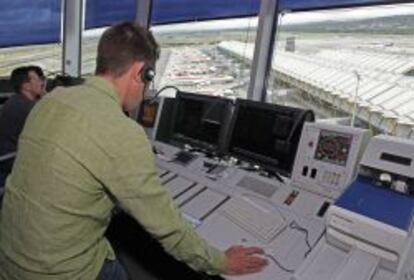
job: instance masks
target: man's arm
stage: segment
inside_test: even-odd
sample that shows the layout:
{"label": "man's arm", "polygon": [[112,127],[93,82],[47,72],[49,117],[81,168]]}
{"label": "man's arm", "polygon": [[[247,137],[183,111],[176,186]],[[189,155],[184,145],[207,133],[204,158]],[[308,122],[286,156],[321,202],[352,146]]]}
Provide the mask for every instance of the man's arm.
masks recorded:
{"label": "man's arm", "polygon": [[194,269],[212,274],[224,273],[237,274],[259,271],[267,262],[255,255],[262,252],[257,248],[233,247],[224,253],[206,243],[182,217],[166,190],[161,186],[150,147],[142,131],[134,134],[134,142],[126,143],[118,156],[109,164],[104,183],[117,200],[121,207],[131,214],[140,224],[162,244],[166,251],[178,259],[185,262]]}
{"label": "man's arm", "polygon": [[128,140],[113,159],[104,174],[104,184],[118,201],[119,205],[138,221],[153,237],[160,241],[165,250],[177,259],[185,262],[194,269],[214,274],[223,272],[225,257],[224,253],[210,246],[196,234],[190,225],[183,219],[166,190],[161,186],[150,147],[141,128],[134,127],[138,131],[129,136],[133,141]]}

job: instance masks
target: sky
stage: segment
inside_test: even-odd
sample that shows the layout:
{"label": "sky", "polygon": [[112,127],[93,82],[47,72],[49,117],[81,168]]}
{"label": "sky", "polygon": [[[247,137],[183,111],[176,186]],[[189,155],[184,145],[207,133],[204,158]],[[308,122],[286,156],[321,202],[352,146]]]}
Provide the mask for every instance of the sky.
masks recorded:
{"label": "sky", "polygon": [[[347,9],[331,10],[327,10],[315,12],[304,12],[290,13],[286,14],[281,17],[281,24],[297,24],[311,22],[315,22],[331,20],[341,20],[346,21],[358,19],[362,19],[398,15],[414,15],[414,4],[402,4],[398,5],[392,5]],[[164,33],[203,31],[240,28],[238,29],[252,28],[257,27],[258,22],[258,18],[239,18],[241,19],[219,20],[174,24],[155,26],[151,29],[156,33]],[[85,36],[98,36],[102,33],[102,29],[85,31]]]}

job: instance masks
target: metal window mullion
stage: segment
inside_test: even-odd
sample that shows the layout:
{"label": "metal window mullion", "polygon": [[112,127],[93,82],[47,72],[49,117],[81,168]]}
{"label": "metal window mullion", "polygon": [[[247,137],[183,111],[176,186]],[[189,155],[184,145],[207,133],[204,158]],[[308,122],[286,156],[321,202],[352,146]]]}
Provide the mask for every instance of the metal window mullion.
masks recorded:
{"label": "metal window mullion", "polygon": [[151,14],[152,0],[137,0],[136,23],[137,22],[142,26],[149,28],[150,26]]}
{"label": "metal window mullion", "polygon": [[83,11],[84,9],[83,0],[63,0],[63,6],[64,4],[63,13],[63,45],[62,68],[63,73],[72,76],[77,77],[81,77],[81,45],[84,15]]}
{"label": "metal window mullion", "polygon": [[274,42],[277,30],[278,14],[278,0],[262,0],[259,15],[259,22],[255,44],[254,56],[252,64],[249,87],[247,98],[250,99],[265,102],[266,100],[266,83],[272,63],[272,58],[274,46]]}
{"label": "metal window mullion", "polygon": [[[142,26],[148,28],[150,28],[151,13],[152,4],[152,0],[136,0],[137,2],[136,19],[134,20]],[[139,108],[129,112],[129,116],[133,119],[137,119],[139,112]],[[147,93],[144,93],[144,97],[145,95]]]}

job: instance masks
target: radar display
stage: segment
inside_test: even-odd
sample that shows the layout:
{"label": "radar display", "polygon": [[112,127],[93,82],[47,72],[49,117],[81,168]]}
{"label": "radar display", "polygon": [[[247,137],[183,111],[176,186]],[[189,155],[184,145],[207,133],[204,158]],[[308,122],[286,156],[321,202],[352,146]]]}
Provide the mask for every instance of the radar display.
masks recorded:
{"label": "radar display", "polygon": [[347,161],[352,141],[352,135],[345,134],[327,130],[321,130],[318,141],[315,154],[315,159],[318,160],[342,166],[346,166]]}

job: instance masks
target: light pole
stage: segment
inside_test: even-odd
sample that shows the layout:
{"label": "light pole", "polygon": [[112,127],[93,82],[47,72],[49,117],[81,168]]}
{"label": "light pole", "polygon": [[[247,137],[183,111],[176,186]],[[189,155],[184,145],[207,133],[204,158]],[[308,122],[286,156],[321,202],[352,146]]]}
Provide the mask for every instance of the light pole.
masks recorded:
{"label": "light pole", "polygon": [[355,89],[354,100],[352,115],[351,120],[351,127],[354,127],[356,115],[357,106],[358,96],[359,85],[360,83],[361,77],[357,70],[354,70],[353,73],[356,77],[357,80]]}

